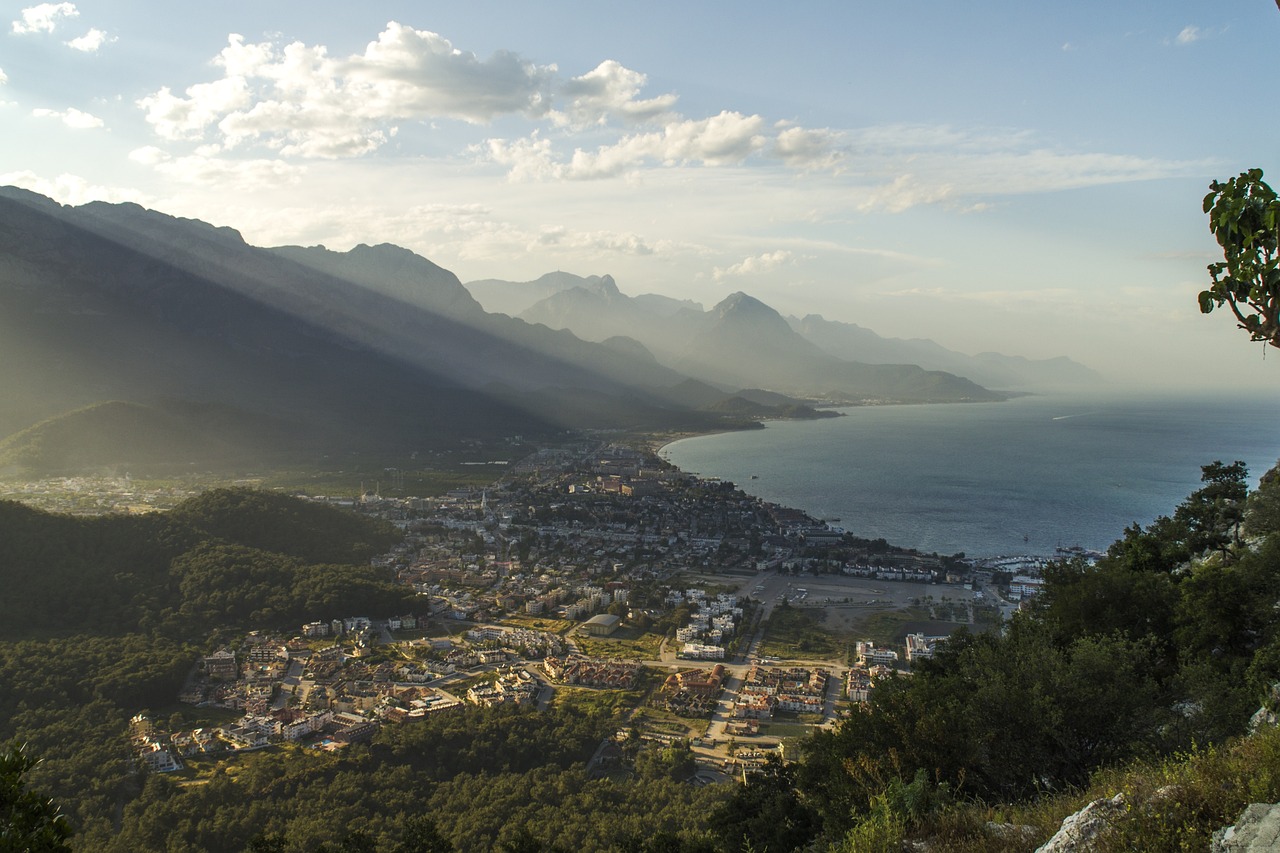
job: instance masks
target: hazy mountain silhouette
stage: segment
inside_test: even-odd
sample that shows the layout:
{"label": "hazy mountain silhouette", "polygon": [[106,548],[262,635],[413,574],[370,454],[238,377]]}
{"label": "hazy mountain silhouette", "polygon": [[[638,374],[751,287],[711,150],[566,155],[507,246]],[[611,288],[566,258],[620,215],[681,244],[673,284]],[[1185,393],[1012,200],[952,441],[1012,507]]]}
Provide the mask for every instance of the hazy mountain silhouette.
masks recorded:
{"label": "hazy mountain silhouette", "polygon": [[891,364],[855,363],[828,352],[798,334],[774,309],[743,293],[733,294],[708,311],[701,311],[695,303],[661,302],[629,297],[619,291],[611,276],[586,278],[577,286],[561,289],[523,311],[521,319],[571,331],[592,341],[615,335],[627,335],[640,341],[664,364],[690,376],[728,388],[763,386],[786,394],[852,401],[988,400],[1001,398],[965,378],[935,371],[927,371],[906,362]]}
{"label": "hazy mountain silhouette", "polygon": [[[155,460],[211,461],[351,449],[419,449],[468,439],[549,433],[569,428],[714,429],[764,416],[813,416],[790,398],[797,395],[853,400],[977,400],[999,397],[965,380],[911,366],[862,365],[842,361],[803,339],[772,309],[741,293],[710,310],[666,297],[631,299],[607,276],[580,277],[558,272],[524,285],[550,294],[524,313],[550,319],[546,325],[487,311],[453,273],[405,249],[386,244],[335,252],[320,246],[265,249],[247,245],[237,231],[125,204],[61,205],[29,191],[3,187],[0,191],[0,378],[7,392],[0,404],[0,437],[28,430],[5,444],[5,463],[56,468],[86,462],[77,445],[105,464],[141,464],[150,446]],[[741,388],[767,388],[774,397],[752,396]],[[104,441],[92,437],[95,429],[119,433]]]}
{"label": "hazy mountain silhouette", "polygon": [[467,282],[465,287],[484,307],[486,311],[500,313],[515,317],[536,303],[560,291],[583,287],[588,287],[601,280],[599,276],[583,277],[560,271],[545,274],[533,281],[517,282],[494,279],[486,279]]}
{"label": "hazy mountain silhouette", "polygon": [[944,348],[932,340],[884,338],[869,329],[857,325],[827,320],[815,313],[800,319],[787,318],[792,328],[806,339],[826,352],[841,359],[877,364],[898,363],[917,364],[927,369],[947,371],[961,375],[989,388],[1026,391],[1043,391],[1095,387],[1104,381],[1097,372],[1068,358],[1032,359],[989,352],[970,356]]}
{"label": "hazy mountain silhouette", "polygon": [[[484,313],[452,274],[396,246],[360,247],[344,254],[318,248],[269,250],[248,246],[235,231],[125,205],[62,206],[35,194],[10,188],[0,190],[0,377],[7,392],[0,404],[0,434],[11,433],[52,417],[108,400],[150,405],[161,399],[227,406],[273,428],[236,433],[236,442],[265,450],[279,446],[277,425],[288,424],[290,451],[338,447],[414,448],[453,440],[543,432],[574,427],[617,426],[623,413],[639,427],[710,428],[723,420],[684,411],[661,398],[661,387],[685,381],[683,376],[615,346],[584,342],[572,335]],[[572,388],[574,409],[559,417],[554,399]],[[109,417],[92,408],[74,419],[77,424]]]}

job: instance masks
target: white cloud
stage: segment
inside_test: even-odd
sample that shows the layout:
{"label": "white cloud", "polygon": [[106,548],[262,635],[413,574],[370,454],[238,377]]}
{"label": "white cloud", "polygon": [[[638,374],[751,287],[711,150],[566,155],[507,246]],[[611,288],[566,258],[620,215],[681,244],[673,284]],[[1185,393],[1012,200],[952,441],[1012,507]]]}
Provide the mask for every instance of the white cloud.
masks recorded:
{"label": "white cloud", "polygon": [[135,162],[154,168],[158,172],[172,179],[191,184],[222,187],[256,188],[295,184],[301,180],[306,171],[305,167],[294,165],[278,159],[260,159],[238,160],[212,156],[216,151],[175,157],[153,145],[133,150],[128,157]]}
{"label": "white cloud", "polygon": [[42,108],[32,109],[32,116],[37,117],[43,117],[58,118],[67,126],[74,129],[90,129],[103,127],[104,123],[102,119],[74,108],[69,108],[64,111],[59,111]]}
{"label": "white cloud", "polygon": [[840,134],[824,129],[807,129],[799,127],[788,127],[777,134],[769,151],[769,155],[781,160],[790,167],[802,169],[827,169],[838,165],[845,157],[845,151],[838,150],[837,146],[841,141]]}
{"label": "white cloud", "polygon": [[571,79],[561,86],[558,93],[569,102],[563,111],[553,111],[550,115],[556,124],[578,128],[606,124],[611,116],[629,123],[639,123],[669,119],[678,97],[672,93],[645,100],[637,100],[636,96],[648,81],[646,75],[628,68],[613,60],[606,60],[586,74]]}
{"label": "white cloud", "polygon": [[58,23],[59,19],[76,17],[79,13],[75,5],[71,3],[44,3],[21,10],[21,20],[12,22],[12,32],[19,34],[26,34],[44,32],[53,32]]}
{"label": "white cloud", "polygon": [[176,140],[201,137],[208,126],[217,121],[219,117],[249,103],[250,97],[246,82],[242,77],[232,76],[210,83],[192,85],[186,91],[186,98],[176,96],[166,87],[136,103],[146,111],[146,119],[163,139]]}
{"label": "white cloud", "polygon": [[8,77],[2,69],[0,69],[0,85],[8,84]]}
{"label": "white cloud", "polygon": [[393,22],[368,46],[363,57],[350,59],[351,73],[378,99],[373,108],[374,115],[411,117],[446,116],[481,124],[506,113],[542,114],[549,108],[549,89],[556,66],[539,66],[526,61],[513,52],[499,51],[483,62],[471,53],[455,49],[447,39],[433,32],[416,30]]}
{"label": "white cloud", "polygon": [[1177,45],[1185,45],[1193,43],[1205,37],[1205,33],[1198,27],[1193,25],[1188,25],[1180,31],[1174,40]]}
{"label": "white cloud", "polygon": [[548,179],[586,180],[614,177],[653,161],[668,166],[692,164],[711,166],[739,164],[768,144],[762,132],[765,123],[759,115],[746,116],[735,112],[726,111],[707,119],[672,121],[660,131],[628,136],[613,145],[601,146],[591,153],[577,148],[567,162],[557,158],[549,141],[536,135],[512,142],[496,139],[487,140],[487,153],[494,161],[509,167],[509,176],[514,180],[531,179]]}
{"label": "white cloud", "polygon": [[779,250],[772,252],[746,258],[740,262],[725,268],[715,268],[712,275],[717,281],[732,277],[760,274],[770,272],[782,266],[793,262],[794,256],[788,250]]}
{"label": "white cloud", "polygon": [[116,40],[105,32],[96,28],[92,28],[82,36],[66,41],[67,46],[82,52],[92,53],[97,51],[105,44]]}
{"label": "white cloud", "polygon": [[949,183],[937,184],[929,182],[922,182],[913,174],[902,174],[888,184],[873,188],[859,205],[859,209],[864,211],[883,210],[892,213],[899,213],[916,206],[937,203],[948,199],[954,194],[954,188]]}
{"label": "white cloud", "polygon": [[848,132],[849,162],[858,168],[857,185],[862,195],[856,206],[863,211],[880,210],[900,212],[919,205],[942,203],[965,212],[980,212],[990,205],[984,200],[994,196],[1027,194],[1198,174],[1213,170],[1213,163],[1168,160],[1119,154],[1054,150],[1027,131],[992,129],[961,130],[948,126],[917,126],[889,125]]}
{"label": "white cloud", "polygon": [[363,53],[338,60],[329,56],[326,48],[295,42],[280,48],[271,43],[246,44],[241,36],[233,34],[215,62],[225,73],[221,79],[188,87],[180,97],[166,87],[138,101],[156,132],[165,139],[202,139],[214,135],[228,148],[257,142],[288,156],[335,158],[359,156],[382,146],[395,132],[394,122],[442,117],[480,124],[508,114],[544,115],[550,107],[550,88],[556,67],[535,65],[503,50],[485,60],[456,48],[443,36],[391,22]]}
{"label": "white cloud", "polygon": [[602,230],[586,231],[572,231],[562,226],[544,228],[530,244],[530,251],[539,247],[552,246],[574,250],[587,250],[599,253],[614,253],[641,256],[653,255],[656,250],[644,237],[631,233]]}
{"label": "white cloud", "polygon": [[18,186],[49,197],[62,204],[79,205],[92,201],[123,202],[127,201],[138,202],[144,201],[144,196],[139,191],[129,188],[106,187],[92,184],[82,177],[65,173],[53,179],[46,179],[29,170],[0,174],[0,185]]}

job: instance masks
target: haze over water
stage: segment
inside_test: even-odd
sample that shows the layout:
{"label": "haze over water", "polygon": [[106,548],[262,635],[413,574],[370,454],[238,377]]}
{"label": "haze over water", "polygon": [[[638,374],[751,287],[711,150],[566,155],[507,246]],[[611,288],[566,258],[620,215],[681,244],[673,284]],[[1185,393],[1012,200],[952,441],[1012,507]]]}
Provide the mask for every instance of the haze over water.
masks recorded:
{"label": "haze over water", "polygon": [[1144,524],[1167,513],[1200,484],[1200,466],[1216,460],[1244,460],[1249,466],[1251,488],[1280,455],[1280,398],[1252,399],[1240,396],[1140,398],[1098,397],[1026,397],[1003,403],[842,408],[845,417],[820,421],[771,421],[765,429],[690,438],[666,446],[663,456],[684,470],[730,480],[752,495],[807,511],[864,538],[883,538],[896,545],[949,554],[962,551],[971,556],[1054,552],[1055,547],[1075,545],[1103,550],[1134,522]]}

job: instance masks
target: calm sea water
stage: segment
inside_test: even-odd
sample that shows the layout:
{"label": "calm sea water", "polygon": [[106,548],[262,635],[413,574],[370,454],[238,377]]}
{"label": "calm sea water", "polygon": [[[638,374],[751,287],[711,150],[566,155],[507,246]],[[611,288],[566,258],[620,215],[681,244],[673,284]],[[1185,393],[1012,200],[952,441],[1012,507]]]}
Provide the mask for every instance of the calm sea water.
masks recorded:
{"label": "calm sea water", "polygon": [[844,417],[820,421],[771,421],[765,429],[684,439],[665,447],[662,455],[683,470],[730,480],[755,497],[801,509],[865,538],[883,538],[896,545],[949,554],[962,551],[971,556],[1052,553],[1056,547],[1074,545],[1103,550],[1129,526],[1166,514],[1200,485],[1200,466],[1216,460],[1246,461],[1252,486],[1280,457],[1280,398],[1263,399],[1237,397],[1163,398],[1103,398],[1026,397],[1003,403],[843,408]]}

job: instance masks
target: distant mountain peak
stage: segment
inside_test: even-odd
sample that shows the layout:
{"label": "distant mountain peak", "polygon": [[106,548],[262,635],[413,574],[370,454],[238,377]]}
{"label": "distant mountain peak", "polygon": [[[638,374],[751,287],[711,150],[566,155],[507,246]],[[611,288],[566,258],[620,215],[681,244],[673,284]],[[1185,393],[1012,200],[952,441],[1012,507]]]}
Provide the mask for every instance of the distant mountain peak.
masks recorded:
{"label": "distant mountain peak", "polygon": [[599,291],[605,295],[613,297],[619,296],[620,292],[615,281],[611,275],[606,275],[599,277],[592,277],[589,279]]}
{"label": "distant mountain peak", "polygon": [[773,308],[741,291],[731,294],[715,306],[710,313],[719,323],[734,325],[748,325],[768,330],[789,340],[794,334],[786,320]]}

